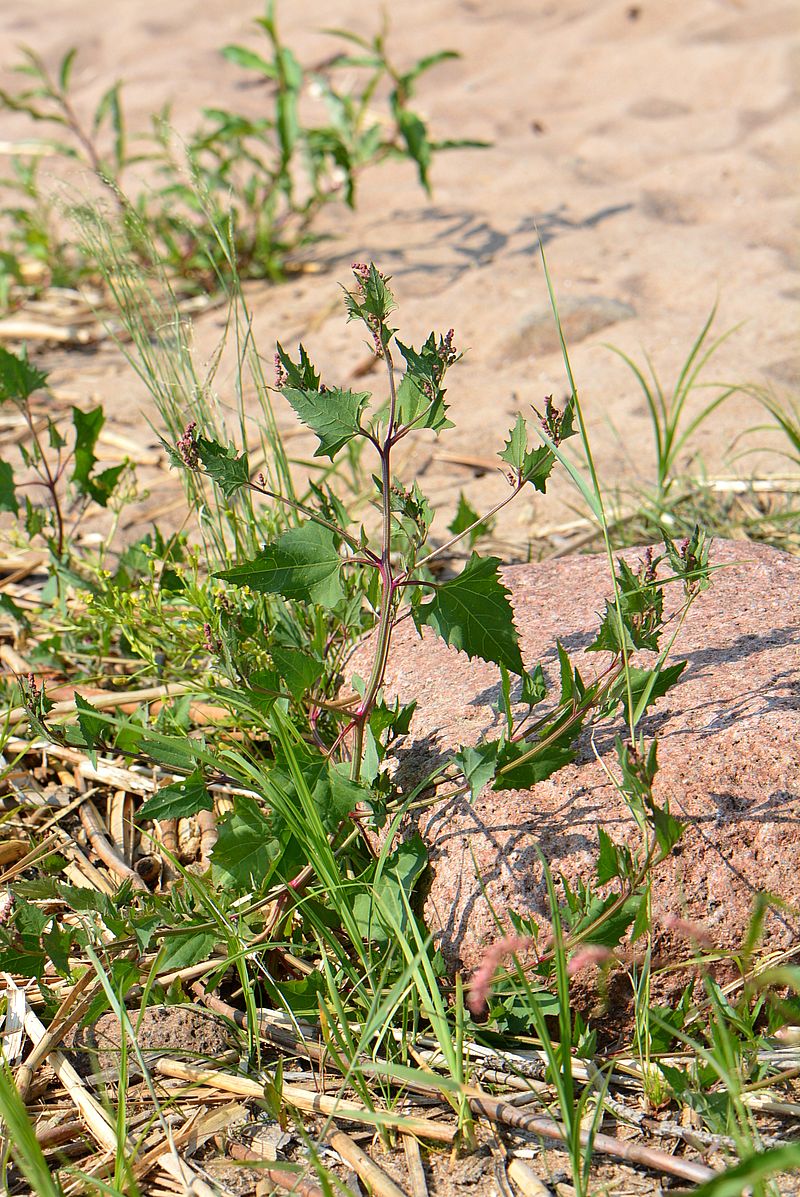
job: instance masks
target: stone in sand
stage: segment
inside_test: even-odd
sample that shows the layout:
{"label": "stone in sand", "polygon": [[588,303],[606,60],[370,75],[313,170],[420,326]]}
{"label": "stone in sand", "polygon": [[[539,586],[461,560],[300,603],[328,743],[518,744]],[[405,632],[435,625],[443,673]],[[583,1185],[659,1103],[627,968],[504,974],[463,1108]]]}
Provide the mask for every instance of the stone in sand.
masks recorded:
{"label": "stone in sand", "polygon": [[[786,948],[796,939],[800,891],[797,844],[800,819],[800,559],[752,543],[716,541],[712,547],[713,585],[697,599],[678,638],[674,658],[689,661],[678,685],[652,707],[641,727],[647,737],[658,736],[660,767],[654,795],[688,826],[680,846],[654,876],[653,907],[658,917],[678,916],[702,923],[720,949],[734,948],[744,936],[757,893],[774,893],[792,909],[771,908],[764,930],[769,948]],[[568,879],[593,880],[600,825],[617,841],[637,839],[629,812],[605,774],[584,734],[577,761],[530,791],[482,792],[474,802],[461,798],[423,812],[416,824],[428,846],[433,877],[424,912],[450,967],[474,968],[485,947],[499,935],[489,902],[507,925],[508,910],[547,917],[546,896],[537,848]],[[401,760],[401,776],[421,778],[446,749],[498,735],[496,669],[449,648],[426,628],[422,641],[408,621],[398,629],[386,679],[387,693],[419,703]],[[526,664],[542,663],[550,683],[557,681],[556,637],[561,639],[586,677],[598,668],[598,655],[580,652],[593,639],[605,595],[611,595],[606,558],[593,556],[507,569],[504,576],[512,596]],[[625,730],[621,722],[600,727],[594,743],[603,762],[615,768],[614,735]],[[680,604],[677,588],[668,588],[665,609]]]}

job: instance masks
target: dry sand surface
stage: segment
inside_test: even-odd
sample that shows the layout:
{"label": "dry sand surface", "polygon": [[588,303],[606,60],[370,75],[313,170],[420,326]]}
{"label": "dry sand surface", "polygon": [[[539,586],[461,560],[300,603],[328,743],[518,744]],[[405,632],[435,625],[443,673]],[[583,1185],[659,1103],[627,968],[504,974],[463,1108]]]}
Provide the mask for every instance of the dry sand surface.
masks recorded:
{"label": "dry sand surface", "polygon": [[[424,78],[418,102],[437,136],[487,138],[492,148],[441,155],[433,170],[434,195],[426,200],[408,163],[393,164],[364,180],[357,212],[329,211],[324,220],[334,236],[316,255],[323,273],[305,275],[279,288],[255,285],[248,289],[262,352],[303,339],[331,379],[342,381],[365,356],[358,332],[344,324],[336,297],[352,260],[372,257],[394,277],[405,340],[454,325],[459,346],[470,350],[450,384],[457,426],[440,449],[428,444],[417,451],[422,486],[439,501],[452,504],[463,487],[480,503],[503,494],[504,481],[439,456],[488,457],[499,447],[516,410],[566,392],[537,245],[537,227],[543,236],[603,477],[609,486],[649,474],[653,452],[644,405],[630,374],[602,344],[610,341],[635,356],[649,350],[665,380],[671,381],[716,298],[719,330],[744,322],[720,352],[710,377],[759,382],[796,396],[800,367],[796,338],[799,289],[796,197],[800,63],[797,10],[776,0],[645,0],[637,4],[616,0],[411,0],[393,8],[391,46],[402,65],[436,48],[453,47],[462,55]],[[113,79],[124,78],[131,126],[172,98],[177,128],[189,132],[201,106],[212,104],[258,112],[261,94],[216,53],[223,44],[255,38],[256,0],[200,4],[187,0],[4,0],[0,13],[2,61],[12,63],[17,44],[30,44],[53,63],[73,43],[81,48],[75,76],[77,103],[88,111]],[[96,353],[50,353],[53,384],[78,402],[102,400],[116,425],[142,443],[155,442],[145,423],[148,395],[115,349],[108,345]],[[333,49],[326,25],[373,32],[380,12],[354,0],[284,0],[279,11],[284,36],[305,62],[323,61]],[[696,438],[709,469],[722,472],[732,439],[759,416],[752,400],[738,398]],[[545,524],[564,507],[537,499],[512,509],[506,531],[522,545],[531,523]],[[208,357],[224,323],[218,310],[196,320],[199,359]],[[162,509],[175,479],[154,470],[148,512]],[[31,134],[24,121],[3,114],[0,141]],[[223,399],[231,378],[219,379]]]}

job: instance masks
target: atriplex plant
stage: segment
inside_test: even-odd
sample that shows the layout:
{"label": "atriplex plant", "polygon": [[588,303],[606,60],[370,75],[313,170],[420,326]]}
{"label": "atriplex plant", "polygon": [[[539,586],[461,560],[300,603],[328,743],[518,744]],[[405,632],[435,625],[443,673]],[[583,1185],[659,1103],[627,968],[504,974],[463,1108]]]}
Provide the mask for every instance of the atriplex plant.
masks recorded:
{"label": "atriplex plant", "polygon": [[[415,808],[483,789],[528,788],[574,759],[577,734],[594,716],[624,717],[625,734],[617,741],[618,785],[642,834],[639,848],[617,843],[600,827],[597,884],[549,886],[553,940],[509,911],[517,935],[539,939],[535,963],[501,981],[487,1013],[491,1035],[516,1036],[535,1028],[547,1054],[577,1190],[587,1192],[589,1150],[603,1109],[604,1091],[579,1094],[572,1056],[593,1054],[594,1036],[570,1003],[569,973],[587,954],[597,960],[624,959],[652,935],[648,891],[652,870],[673,848],[682,827],[653,797],[657,747],[643,741],[639,724],[648,706],[678,680],[682,666],[665,663],[684,613],[707,579],[707,546],[701,532],[633,566],[620,560],[593,650],[608,654],[602,672],[588,683],[559,643],[560,694],[549,703],[543,668],[524,664],[499,560],[474,553],[458,575],[443,579],[429,567],[531,485],[543,492],[556,461],[566,468],[603,523],[603,508],[575,386],[563,412],[547,399],[535,425],[542,443],[531,448],[528,424],[520,414],[500,454],[510,490],[491,512],[471,520],[443,545],[428,546],[433,511],[415,479],[409,486],[393,474],[397,444],[422,430],[438,435],[450,426],[444,382],[458,356],[454,333],[431,334],[418,349],[400,341],[390,321],[395,305],[387,280],[374,265],[357,264],[346,304],[348,319],[362,323],[385,373],[385,400],[324,384],[302,345],[296,358],[277,346],[275,387],[318,438],[317,455],[337,465],[356,441],[374,458],[378,532],[371,536],[332,487],[314,481],[300,498],[265,463],[263,477],[241,451],[191,422],[165,446],[195,497],[202,474],[218,488],[222,535],[213,539],[211,579],[152,537],[150,551],[162,555],[155,591],[184,603],[161,637],[178,641],[191,608],[203,631],[185,656],[198,689],[231,715],[190,736],[186,706],[153,721],[145,710],[112,717],[76,695],[75,722],[57,723],[47,696],[33,683],[22,689],[34,731],[92,754],[103,751],[156,764],[178,778],[154,792],[136,813],[150,844],[168,821],[213,810],[212,785],[234,791],[204,878],[177,866],[177,884],[154,893],[127,883],[114,898],[66,884],[56,873],[14,883],[17,902],[0,934],[0,968],[42,978],[55,974],[72,984],[75,958],[86,958],[109,979],[93,1010],[109,993],[186,1001],[178,981],[168,992],[158,979],[208,961],[208,976],[191,984],[190,995],[242,1020],[249,1033],[249,1059],[258,1063],[259,1003],[282,1006],[296,1018],[317,1018],[329,1065],[355,1086],[376,1126],[391,1125],[393,1113],[374,1101],[374,1079],[431,1083],[429,1073],[409,1069],[408,1043],[420,1034],[433,1043],[449,1075],[438,1080],[467,1140],[471,1129],[467,1035],[480,1036],[477,1005],[452,988],[418,914],[416,888],[426,865],[425,847],[418,835],[395,840],[403,818]],[[408,731],[412,709],[385,702],[382,687],[395,627],[408,614],[458,648],[498,666],[503,730],[496,738],[461,750],[409,792],[389,767],[394,743]],[[122,611],[131,576],[123,569],[92,587],[80,631],[89,632],[95,608]],[[348,683],[348,656],[359,633],[372,625],[367,678]],[[578,426],[588,462],[588,475],[563,449]],[[673,579],[684,589],[674,620],[665,613],[663,585]],[[245,1011],[213,996],[232,971]],[[632,661],[639,649],[657,654],[646,669]],[[236,521],[253,521],[248,535],[239,535]],[[68,579],[74,594],[83,582],[77,571]],[[588,1131],[583,1115],[597,1095]],[[67,910],[92,916],[60,919]],[[279,1065],[270,1084],[280,1090]]]}
{"label": "atriplex plant", "polygon": [[[562,709],[557,719],[535,723],[535,748],[519,746],[531,737],[530,716],[545,694],[542,670],[527,671],[522,661],[511,606],[494,557],[482,558],[475,552],[457,578],[435,581],[429,566],[512,501],[530,484],[543,493],[563,441],[574,434],[574,396],[560,412],[549,397],[538,421],[543,445],[530,449],[527,423],[520,414],[499,457],[507,465],[508,495],[432,552],[426,547],[433,511],[415,480],[409,488],[392,473],[393,450],[406,436],[425,428],[437,435],[450,426],[443,383],[448,370],[458,358],[453,329],[444,335],[431,334],[419,350],[402,342],[389,322],[395,305],[387,280],[374,265],[354,265],[355,290],[344,293],[349,320],[361,320],[386,371],[387,403],[367,418],[371,394],[325,386],[302,345],[296,363],[279,344],[275,356],[276,386],[320,441],[315,455],[334,459],[351,440],[363,437],[377,456],[378,472],[374,477],[380,504],[380,539],[374,546],[364,529],[352,529],[347,511],[331,492],[318,491],[315,501],[304,505],[267,487],[262,476],[252,479],[245,456],[198,433],[192,421],[175,447],[166,446],[175,465],[209,475],[229,499],[241,490],[257,493],[303,518],[256,557],[215,574],[230,584],[335,613],[352,595],[354,578],[377,615],[371,669],[356,701],[336,707],[341,724],[326,753],[351,759],[350,780],[360,782],[369,755],[369,781],[374,780],[381,753],[372,723],[383,682],[394,627],[404,606],[419,626],[430,625],[451,645],[495,664],[501,669],[508,734],[501,741],[466,751],[461,762],[474,790],[498,772],[498,786],[521,785],[547,775],[570,758],[570,745],[590,708],[626,701],[632,733],[646,707],[676,674],[658,669],[632,676],[627,659],[637,648],[657,649],[662,621],[662,597],[652,556],[637,574],[621,562],[618,597],[609,604],[594,649],[612,652],[613,662],[598,681],[587,688],[562,653]],[[669,556],[676,575],[684,578],[689,601],[702,583],[706,552],[699,534],[679,551],[670,545]],[[520,678],[525,730],[514,726],[510,677]],[[396,354],[406,367],[400,378]]]}
{"label": "atriplex plant", "polygon": [[[391,158],[411,160],[426,191],[432,159],[440,150],[482,144],[465,140],[433,140],[424,119],[410,106],[418,79],[438,63],[458,56],[449,49],[428,54],[403,71],[389,58],[386,22],[372,39],[339,29],[330,32],[356,47],[355,54],[339,53],[319,69],[306,69],[280,37],[272,0],[257,23],[267,38],[269,58],[248,47],[228,44],[221,52],[228,62],[249,72],[264,88],[269,103],[262,115],[251,116],[219,108],[204,109],[204,123],[182,144],[171,128],[169,107],[152,117],[150,131],[130,132],[119,81],[106,91],[91,118],[83,116],[71,89],[77,49],[68,50],[54,75],[38,53],[28,48],[17,70],[32,82],[16,92],[0,92],[0,108],[24,113],[35,122],[60,128],[60,137],[46,139],[14,159],[14,175],[2,182],[20,196],[20,202],[0,210],[10,226],[10,251],[0,255],[0,274],[22,282],[31,258],[43,268],[46,280],[62,286],[97,273],[97,262],[77,252],[61,231],[53,195],[41,183],[38,166],[43,152],[82,163],[111,198],[129,242],[129,250],[145,268],[153,264],[152,253],[174,275],[195,285],[214,286],[226,260],[219,255],[220,233],[234,228],[239,272],[246,277],[280,278],[293,253],[318,237],[313,228],[321,209],[335,200],[354,207],[358,182],[365,170]],[[311,97],[321,104],[326,114],[320,124],[306,124],[300,105]],[[359,83],[340,88],[335,81],[345,72]],[[150,184],[142,187],[136,172],[144,166]],[[137,234],[142,224],[149,230],[146,239]],[[377,109],[385,95],[385,113]],[[152,187],[153,173],[161,183]]]}

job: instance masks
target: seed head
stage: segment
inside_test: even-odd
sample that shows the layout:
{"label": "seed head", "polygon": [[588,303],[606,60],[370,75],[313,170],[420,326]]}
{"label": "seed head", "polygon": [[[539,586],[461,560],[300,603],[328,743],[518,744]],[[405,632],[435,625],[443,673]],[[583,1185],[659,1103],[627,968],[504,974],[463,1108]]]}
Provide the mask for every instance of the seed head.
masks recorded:
{"label": "seed head", "polygon": [[467,999],[467,1005],[474,1016],[481,1017],[486,1013],[491,992],[494,974],[504,958],[525,949],[533,942],[530,937],[511,935],[498,940],[487,948],[482,960],[470,983]]}
{"label": "seed head", "polygon": [[199,468],[200,463],[195,436],[196,421],[191,421],[187,425],[183,433],[176,443],[176,449],[182,461],[187,468],[194,471]]}
{"label": "seed head", "polygon": [[572,956],[567,965],[567,972],[570,977],[575,975],[587,967],[599,967],[614,959],[614,953],[609,949],[599,945],[589,945],[580,949]]}

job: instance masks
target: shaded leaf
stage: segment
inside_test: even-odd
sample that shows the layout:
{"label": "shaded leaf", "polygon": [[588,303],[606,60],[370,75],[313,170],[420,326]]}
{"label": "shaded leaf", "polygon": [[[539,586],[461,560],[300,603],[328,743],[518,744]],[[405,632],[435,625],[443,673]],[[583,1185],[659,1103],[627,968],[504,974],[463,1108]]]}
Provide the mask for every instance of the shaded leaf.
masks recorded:
{"label": "shaded leaf", "polygon": [[299,698],[308,693],[322,675],[323,663],[315,657],[301,649],[289,646],[273,644],[270,651],[279,679],[293,696]]}
{"label": "shaded leaf", "polygon": [[448,526],[448,530],[454,535],[459,535],[469,529],[467,541],[471,549],[478,539],[491,531],[494,521],[481,521],[479,514],[470,504],[462,492],[460,492],[456,512],[452,521]]}
{"label": "shaded leaf", "polygon": [[416,833],[391,854],[366,891],[356,895],[353,905],[353,914],[364,939],[379,943],[387,943],[391,937],[403,932],[408,924],[409,901],[415,885],[427,865],[427,851],[420,836]]}
{"label": "shaded leaf", "polygon": [[534,755],[532,750],[535,746],[528,742],[515,743],[505,742],[498,756],[497,771],[493,790],[528,789],[546,779],[574,760],[576,754],[569,734],[544,747],[538,748]]}
{"label": "shaded leaf", "polygon": [[289,837],[286,831],[279,833],[275,822],[265,817],[254,800],[248,797],[237,795],[233,812],[220,825],[218,838],[211,855],[213,874],[216,882],[224,886],[233,886],[236,890],[262,887],[268,880],[277,866]]}

